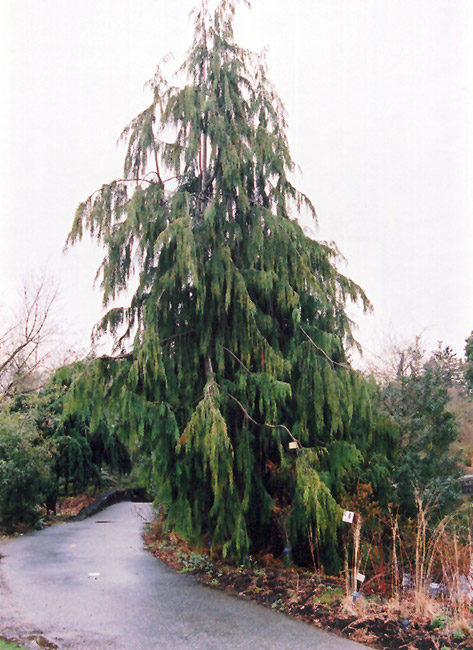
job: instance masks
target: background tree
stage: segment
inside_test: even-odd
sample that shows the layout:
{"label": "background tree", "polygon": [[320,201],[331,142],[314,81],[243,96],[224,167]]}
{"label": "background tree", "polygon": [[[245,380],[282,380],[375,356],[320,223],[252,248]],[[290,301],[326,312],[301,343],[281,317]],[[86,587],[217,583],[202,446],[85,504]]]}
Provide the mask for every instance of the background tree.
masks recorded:
{"label": "background tree", "polygon": [[471,335],[466,339],[465,356],[464,361],[455,359],[457,364],[454,364],[455,372],[449,389],[450,397],[449,409],[453,412],[457,420],[459,429],[458,444],[459,449],[463,452],[466,466],[466,473],[473,473],[473,467],[473,365],[473,336]]}
{"label": "background tree", "polygon": [[44,455],[47,451],[47,460],[43,459],[48,469],[48,480],[43,490],[45,502],[48,510],[55,510],[57,499],[60,493],[64,494],[77,493],[84,490],[89,486],[100,486],[102,468],[116,474],[127,474],[131,469],[131,461],[127,449],[108,426],[102,417],[92,432],[90,428],[90,408],[86,403],[72,415],[64,414],[69,389],[73,380],[82,372],[85,362],[77,362],[60,368],[53,373],[49,381],[37,392],[19,395],[10,401],[8,412],[13,419],[20,417],[27,419],[36,433],[36,448]]}
{"label": "background tree", "polygon": [[41,376],[45,369],[45,362],[49,353],[48,343],[52,336],[51,314],[56,295],[56,291],[46,279],[40,279],[24,286],[22,294],[22,305],[19,313],[12,324],[6,325],[4,330],[0,332],[0,399],[37,388],[41,380]]}
{"label": "background tree", "polygon": [[429,500],[435,499],[439,509],[449,509],[455,505],[458,494],[457,479],[461,470],[461,458],[455,450],[458,434],[457,420],[452,410],[452,390],[461,383],[461,365],[449,347],[440,348],[428,357],[422,347],[419,336],[412,345],[394,350],[393,357],[396,375],[385,378],[380,395],[383,406],[399,426],[399,455],[393,479],[397,485],[396,492],[399,503],[404,511],[411,514],[415,514],[415,491],[419,491]]}
{"label": "background tree", "polygon": [[13,323],[5,328],[0,336],[0,480],[0,519],[8,529],[22,521],[31,524],[38,515],[38,508],[45,504],[49,510],[54,510],[59,493],[77,492],[91,485],[100,485],[102,468],[115,473],[128,473],[131,468],[130,456],[126,448],[103,418],[98,421],[93,431],[89,430],[90,410],[86,404],[72,416],[62,416],[70,383],[83,367],[83,363],[68,364],[52,371],[60,346],[53,350],[58,329],[52,314],[56,293],[46,278],[26,284],[23,290],[21,308]]}
{"label": "background tree", "polygon": [[390,455],[395,446],[391,433],[373,409],[368,383],[348,366],[346,350],[354,341],[345,305],[348,299],[370,306],[361,288],[336,270],[337,250],[307,237],[294,217],[303,210],[315,217],[314,205],[289,181],[293,165],[286,137],[284,107],[267,77],[264,59],[236,45],[232,26],[235,2],[222,0],[212,16],[205,1],[194,13],[195,37],[180,71],[186,81],[182,87],[169,87],[159,68],[150,83],[154,100],[122,133],[128,145],[123,178],[105,185],[79,206],[68,241],[74,245],[87,229],[107,250],[100,269],[104,302],[108,306],[130,285],[136,269],[136,287],[129,306],[110,308],[97,328],[116,337],[115,355],[98,358],[73,387],[77,409],[85,402],[93,405],[91,428],[103,414],[119,428],[123,440],[149,460],[150,478],[164,507],[169,525],[192,541],[210,534],[215,548],[239,557],[265,544],[277,551],[299,544],[312,526],[327,550],[334,540],[342,511],[337,501],[357,472],[369,475],[378,490],[386,489]]}
{"label": "background tree", "polygon": [[37,433],[32,419],[18,414],[12,415],[0,410],[0,528],[10,532],[17,523],[24,522],[31,524],[35,523],[37,516],[36,508],[41,504],[47,492],[49,480],[49,456],[46,448],[38,444]]}
{"label": "background tree", "polygon": [[465,383],[470,393],[473,393],[473,331],[466,340],[465,351],[465,366],[464,373]]}

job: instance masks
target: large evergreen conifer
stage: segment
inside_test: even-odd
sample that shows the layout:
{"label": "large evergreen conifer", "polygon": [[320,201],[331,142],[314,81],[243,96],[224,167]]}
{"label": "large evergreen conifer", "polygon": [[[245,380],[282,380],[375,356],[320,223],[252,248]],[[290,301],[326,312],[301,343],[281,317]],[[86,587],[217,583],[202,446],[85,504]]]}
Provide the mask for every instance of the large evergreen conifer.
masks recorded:
{"label": "large evergreen conifer", "polygon": [[387,478],[389,437],[380,427],[370,403],[368,385],[347,363],[346,348],[354,343],[345,304],[349,299],[370,307],[362,289],[337,271],[335,249],[306,236],[295,218],[304,209],[316,216],[311,201],[294,187],[289,177],[293,167],[286,137],[283,105],[267,78],[263,59],[235,44],[233,33],[234,1],[221,0],[212,16],[204,3],[195,13],[195,38],[180,71],[188,82],[181,87],[169,87],[159,69],[151,82],[153,101],[122,133],[128,144],[123,179],[105,185],[79,206],[68,241],[75,244],[87,229],[107,250],[100,270],[105,305],[110,305],[136,274],[138,282],[128,307],[110,309],[98,327],[116,336],[116,355],[97,359],[75,389],[76,400],[91,399],[99,420],[104,410],[120,424],[123,437],[150,459],[151,478],[170,525],[188,539],[199,540],[206,533],[223,553],[241,557],[257,546],[294,547],[310,526],[322,540],[334,539],[341,512],[336,502],[356,472],[379,488]]}

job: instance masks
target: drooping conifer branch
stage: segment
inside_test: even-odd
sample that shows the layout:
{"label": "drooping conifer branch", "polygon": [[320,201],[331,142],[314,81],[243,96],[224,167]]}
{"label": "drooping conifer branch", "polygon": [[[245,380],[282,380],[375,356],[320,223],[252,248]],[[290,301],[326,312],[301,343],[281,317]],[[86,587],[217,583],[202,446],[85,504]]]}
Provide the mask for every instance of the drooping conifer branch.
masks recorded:
{"label": "drooping conifer branch", "polygon": [[302,447],[300,441],[296,439],[290,430],[285,425],[281,424],[276,425],[267,423],[260,423],[250,416],[247,409],[243,406],[239,400],[229,393],[227,393],[229,398],[238,404],[241,409],[245,415],[246,418],[254,424],[260,427],[267,427],[273,429],[282,429],[286,431],[292,440],[292,441],[297,443],[299,449]]}
{"label": "drooping conifer branch", "polygon": [[313,346],[320,352],[321,352],[326,359],[334,366],[339,366],[347,370],[350,370],[350,367],[345,364],[340,363],[335,361],[329,357],[325,351],[317,345],[309,335],[302,327],[303,326],[299,326],[299,328],[304,334],[308,339]]}

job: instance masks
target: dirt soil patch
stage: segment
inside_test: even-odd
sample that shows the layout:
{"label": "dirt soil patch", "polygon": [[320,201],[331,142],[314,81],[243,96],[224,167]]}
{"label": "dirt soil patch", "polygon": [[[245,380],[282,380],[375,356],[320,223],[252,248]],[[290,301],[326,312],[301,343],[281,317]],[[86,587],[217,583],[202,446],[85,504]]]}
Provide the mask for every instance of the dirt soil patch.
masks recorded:
{"label": "dirt soil patch", "polygon": [[371,647],[386,650],[436,650],[473,649],[472,613],[467,609],[460,618],[447,610],[444,603],[432,600],[423,616],[416,614],[411,594],[405,594],[400,605],[377,594],[363,594],[359,597],[346,596],[345,579],[316,574],[307,570],[284,567],[280,561],[268,555],[257,558],[249,558],[248,566],[234,566],[214,557],[209,549],[194,549],[173,533],[165,534],[161,522],[157,521],[143,534],[146,548],[154,555],[178,571],[192,574],[198,582],[220,589],[244,599],[252,600],[272,609]]}

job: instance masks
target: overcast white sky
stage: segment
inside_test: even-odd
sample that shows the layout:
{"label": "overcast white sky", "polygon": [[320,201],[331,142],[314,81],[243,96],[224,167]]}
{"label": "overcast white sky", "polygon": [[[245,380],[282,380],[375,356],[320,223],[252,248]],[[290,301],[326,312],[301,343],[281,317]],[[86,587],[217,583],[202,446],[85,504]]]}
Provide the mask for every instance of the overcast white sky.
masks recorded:
{"label": "overcast white sky", "polygon": [[[318,239],[334,240],[348,261],[346,272],[365,289],[375,308],[375,316],[358,318],[358,337],[368,353],[380,351],[387,335],[410,340],[421,331],[433,348],[439,339],[462,355],[465,339],[473,328],[473,1],[464,0],[254,0],[251,11],[241,5],[236,22],[237,41],[257,51],[269,45],[268,70],[288,110],[288,131],[293,157],[303,170],[297,184],[313,199],[319,216]],[[0,0],[0,58],[2,70],[1,136],[0,305],[6,318],[24,276],[46,272],[59,283],[61,314],[69,330],[69,344],[85,345],[93,323],[100,317],[100,291],[90,289],[101,255],[86,243],[63,255],[62,250],[77,204],[105,182],[121,176],[123,152],[114,145],[124,126],[149,103],[143,87],[162,57],[172,50],[177,67],[192,38],[192,24],[187,17],[196,0]]]}

